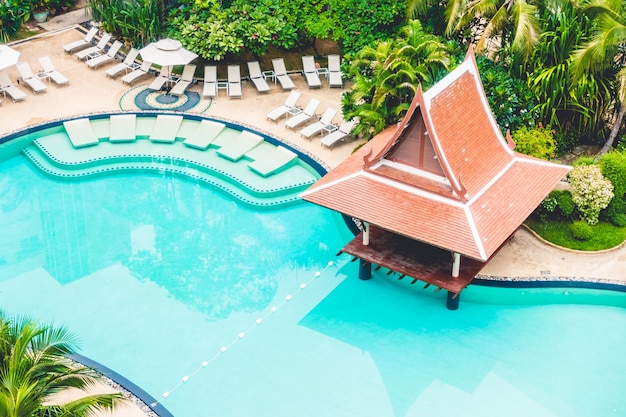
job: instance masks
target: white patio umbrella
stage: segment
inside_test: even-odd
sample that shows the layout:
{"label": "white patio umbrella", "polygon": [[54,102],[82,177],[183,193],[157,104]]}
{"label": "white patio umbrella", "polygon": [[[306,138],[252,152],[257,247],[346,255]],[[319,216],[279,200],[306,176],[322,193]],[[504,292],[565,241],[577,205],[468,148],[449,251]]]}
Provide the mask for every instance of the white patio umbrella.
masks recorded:
{"label": "white patio umbrella", "polygon": [[0,70],[7,68],[16,64],[18,61],[20,54],[19,52],[6,45],[0,45]]}
{"label": "white patio umbrella", "polygon": [[183,48],[181,42],[177,40],[166,38],[150,44],[146,46],[139,51],[142,58],[144,60],[163,67],[167,67],[169,72],[170,68],[175,65],[183,65],[187,64],[197,57],[198,55]]}

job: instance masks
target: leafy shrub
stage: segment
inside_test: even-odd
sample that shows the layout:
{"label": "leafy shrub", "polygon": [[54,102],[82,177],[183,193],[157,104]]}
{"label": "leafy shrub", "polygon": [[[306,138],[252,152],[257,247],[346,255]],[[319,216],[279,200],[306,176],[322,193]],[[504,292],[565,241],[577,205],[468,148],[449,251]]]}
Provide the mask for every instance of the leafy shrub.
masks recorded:
{"label": "leafy shrub", "polygon": [[553,191],[547,196],[535,210],[533,214],[540,222],[545,223],[549,221],[553,217],[553,213],[555,212],[558,202],[557,197],[557,191]]}
{"label": "leafy shrub", "polygon": [[23,21],[27,20],[30,16],[30,8],[28,2],[17,0],[8,0],[4,1],[0,1],[0,41],[5,43],[8,42],[10,37],[19,31],[22,25]]}
{"label": "leafy shrub", "polygon": [[555,131],[545,127],[540,124],[538,127],[531,128],[524,126],[514,131],[512,135],[513,140],[516,144],[515,149],[518,152],[538,158],[543,159],[549,159],[555,156],[556,148],[556,143],[553,136]]}
{"label": "leafy shrub", "polygon": [[575,166],[582,165],[592,165],[596,164],[595,157],[591,156],[580,156],[575,160],[573,161],[572,166],[577,167]]}
{"label": "leafy shrub", "polygon": [[579,132],[574,129],[570,128],[557,128],[554,137],[557,146],[556,153],[557,156],[563,155],[573,150],[580,142],[580,136]]}
{"label": "leafy shrub", "polygon": [[600,211],[607,207],[613,196],[613,187],[610,181],[604,178],[599,167],[595,165],[581,165],[574,166],[568,176],[573,201],[581,215],[581,217],[591,225],[598,223]]}
{"label": "leafy shrub", "polygon": [[611,223],[616,226],[619,227],[626,227],[626,214],[622,213],[617,213],[610,218]]}
{"label": "leafy shrub", "polygon": [[89,6],[91,9],[94,20],[101,21],[102,28],[106,31],[138,47],[143,46],[150,42],[157,40],[160,34],[163,23],[161,19],[163,12],[160,8],[161,2],[157,0],[137,0],[133,1],[121,0],[89,0]]}
{"label": "leafy shrub", "polygon": [[618,151],[613,151],[603,155],[600,161],[601,170],[604,177],[611,181],[613,188],[614,197],[606,208],[606,215],[612,223],[617,225],[620,221],[614,217],[626,214],[626,151],[622,152]]}
{"label": "leafy shrub", "polygon": [[570,230],[574,238],[581,241],[585,241],[590,239],[594,233],[592,226],[587,222],[583,220],[573,222],[570,226]]}
{"label": "leafy shrub", "polygon": [[557,193],[556,200],[557,198],[557,207],[559,212],[563,219],[571,219],[575,211],[576,207],[573,201],[572,196],[570,192],[566,190],[556,191],[554,192]]}

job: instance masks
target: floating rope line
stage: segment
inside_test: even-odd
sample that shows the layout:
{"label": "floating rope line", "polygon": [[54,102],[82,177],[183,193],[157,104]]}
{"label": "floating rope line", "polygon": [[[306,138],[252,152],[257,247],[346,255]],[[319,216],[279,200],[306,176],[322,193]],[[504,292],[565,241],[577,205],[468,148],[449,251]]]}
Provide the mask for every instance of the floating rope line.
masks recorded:
{"label": "floating rope line", "polygon": [[288,295],[277,305],[273,306],[262,316],[256,319],[252,325],[245,330],[239,333],[231,342],[220,347],[218,351],[211,357],[201,362],[199,366],[189,374],[184,376],[170,389],[162,394],[159,400],[150,404],[153,409],[155,407],[192,378],[213,362],[215,361],[230,348],[242,339],[261,324],[273,314],[290,301],[299,293],[304,290],[307,286],[320,277],[322,273],[335,265],[335,262],[329,261],[322,271],[316,271],[311,279],[307,282],[301,283],[293,294]]}

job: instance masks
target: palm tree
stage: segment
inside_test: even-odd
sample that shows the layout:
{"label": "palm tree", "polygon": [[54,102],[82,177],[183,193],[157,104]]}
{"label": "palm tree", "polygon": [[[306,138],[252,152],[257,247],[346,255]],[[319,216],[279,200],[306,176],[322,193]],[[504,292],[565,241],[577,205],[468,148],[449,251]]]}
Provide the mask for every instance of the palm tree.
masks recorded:
{"label": "palm tree", "polygon": [[[527,56],[531,53],[541,34],[540,23],[537,17],[537,6],[530,1],[522,0],[478,0],[474,1],[460,0],[448,0],[446,4],[446,16],[447,20],[446,35],[467,31],[475,41],[475,48],[477,53],[488,49],[490,41],[500,39],[500,47],[504,47],[509,43],[512,50]],[[432,0],[409,0],[407,8],[407,16],[416,17],[422,15],[431,7],[437,7],[438,3]]]}
{"label": "palm tree", "polygon": [[580,78],[603,70],[607,68],[618,67],[615,79],[617,93],[615,99],[614,108],[613,127],[599,155],[606,153],[612,147],[621,127],[626,110],[626,69],[624,65],[625,57],[623,48],[626,41],[626,16],[624,12],[624,4],[620,1],[612,1],[592,0],[584,6],[584,10],[593,20],[595,27],[595,31],[590,40],[573,54],[573,68],[572,72],[575,78]]}
{"label": "palm tree", "polygon": [[75,353],[76,337],[64,328],[39,324],[26,317],[9,318],[0,311],[0,415],[4,417],[88,417],[95,410],[111,410],[124,400],[121,394],[100,394],[87,396],[61,404],[54,402],[52,396],[71,388],[82,390],[94,384],[98,378],[92,370],[78,365],[68,359],[68,355]]}

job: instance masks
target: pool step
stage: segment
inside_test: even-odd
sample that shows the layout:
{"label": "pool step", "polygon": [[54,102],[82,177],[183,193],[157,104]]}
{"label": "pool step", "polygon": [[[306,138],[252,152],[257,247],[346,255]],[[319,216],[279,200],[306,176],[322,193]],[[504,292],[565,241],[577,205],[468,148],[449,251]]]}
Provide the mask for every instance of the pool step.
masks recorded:
{"label": "pool step", "polygon": [[[118,149],[112,154],[107,152],[103,143],[96,146],[100,152],[83,153],[83,156],[95,156],[90,158],[77,158],[77,153],[55,153],[41,141],[35,140],[34,145],[24,148],[23,153],[43,173],[52,177],[70,180],[90,176],[108,175],[115,172],[149,172],[160,174],[169,173],[182,176],[208,184],[228,193],[242,202],[257,207],[273,207],[294,204],[301,201],[296,195],[309,187],[316,179],[301,166],[295,166],[283,172],[286,178],[297,179],[286,183],[277,179],[264,182],[249,175],[255,175],[244,165],[245,161],[240,164],[229,162],[230,166],[224,168],[222,161],[217,160],[215,166],[179,156],[159,154],[154,148],[152,154],[136,152],[130,147],[121,147],[117,144],[113,145]],[[147,145],[138,141],[138,146],[133,147],[135,151]],[[263,185],[254,186],[257,182]],[[206,159],[207,153],[202,156]],[[225,170],[229,167],[231,172]]]}

